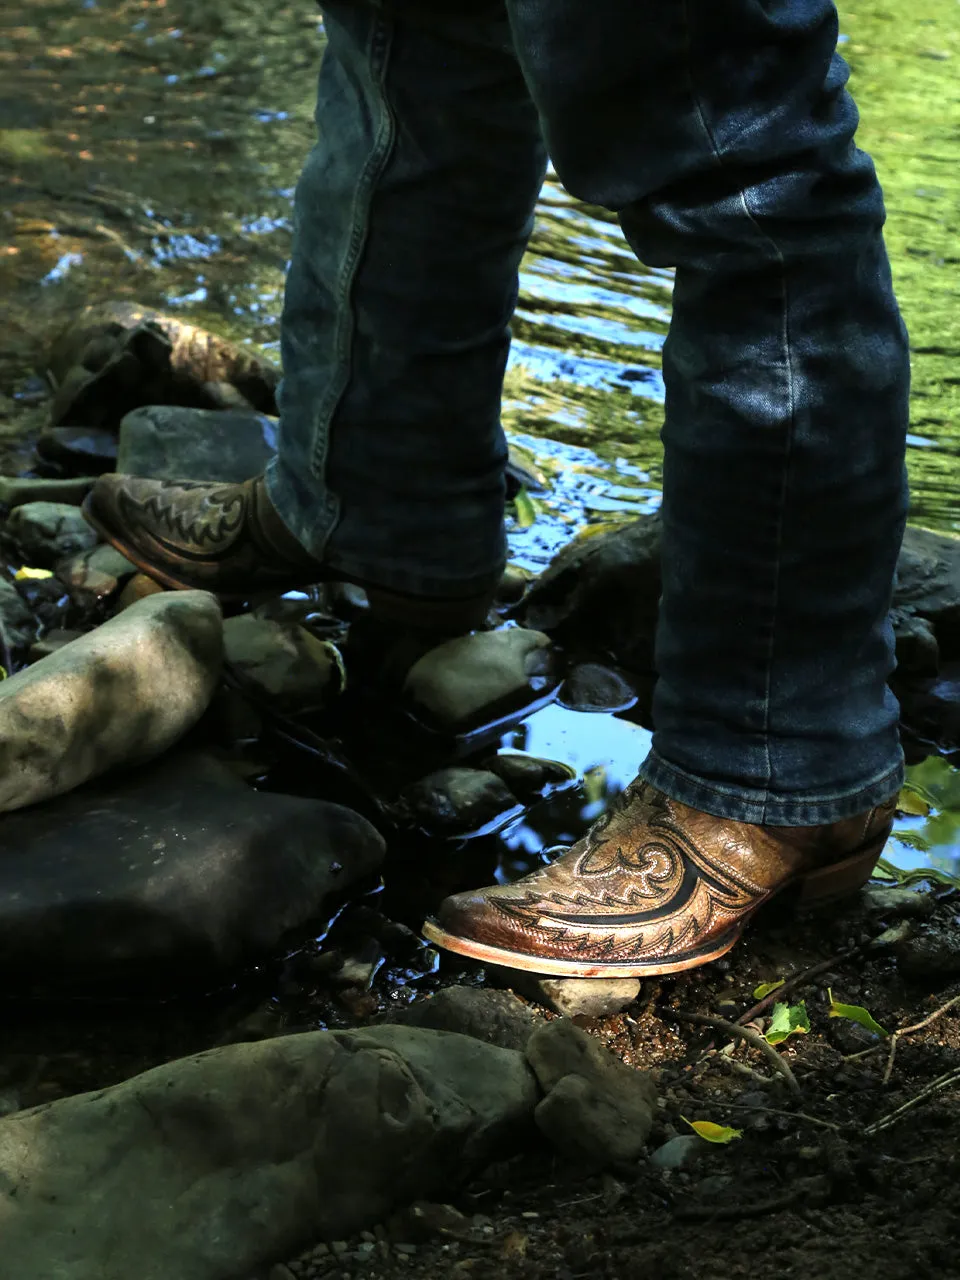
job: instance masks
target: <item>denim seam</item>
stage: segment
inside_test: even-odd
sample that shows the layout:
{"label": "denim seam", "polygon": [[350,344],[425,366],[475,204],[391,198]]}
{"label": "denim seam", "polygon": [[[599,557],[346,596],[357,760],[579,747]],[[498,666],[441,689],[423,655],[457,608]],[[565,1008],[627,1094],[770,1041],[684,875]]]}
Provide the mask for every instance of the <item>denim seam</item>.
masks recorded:
{"label": "denim seam", "polygon": [[[789,413],[789,424],[782,462],[783,475],[778,507],[775,541],[774,575],[770,605],[770,630],[765,667],[762,734],[764,738],[767,793],[773,781],[773,771],[770,737],[770,709],[777,612],[779,608],[780,568],[789,474],[796,427],[796,395],[789,321],[789,295],[785,261],[779,245],[760,225],[750,207],[746,190],[740,190],[739,200],[749,224],[761,241],[770,246],[780,269],[782,309],[781,336]],[[694,81],[689,0],[680,0],[687,43],[686,76],[688,86],[701,128],[708,141],[718,167],[724,167],[724,154],[708,122]]]}
{"label": "denim seam", "polygon": [[369,230],[371,210],[376,182],[383,172],[392,150],[396,135],[395,120],[387,100],[386,81],[393,28],[386,18],[374,16],[370,36],[370,66],[379,72],[375,83],[379,92],[380,120],[369,155],[358,180],[351,212],[351,235],[337,281],[336,313],[339,321],[334,341],[340,376],[331,382],[327,393],[317,409],[317,437],[311,462],[314,473],[324,484],[327,527],[320,539],[320,555],[335,528],[339,515],[339,502],[326,485],[325,478],[333,416],[349,384],[355,326],[352,293]]}

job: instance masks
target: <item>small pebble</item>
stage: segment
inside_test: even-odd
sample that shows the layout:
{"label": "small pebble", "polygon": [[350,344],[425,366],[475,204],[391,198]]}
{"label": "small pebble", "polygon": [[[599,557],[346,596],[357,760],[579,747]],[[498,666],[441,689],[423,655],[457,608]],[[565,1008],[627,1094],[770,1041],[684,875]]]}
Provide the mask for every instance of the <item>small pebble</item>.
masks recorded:
{"label": "small pebble", "polygon": [[407,1243],[398,1243],[394,1245],[394,1250],[401,1255],[416,1255],[417,1249],[415,1245]]}
{"label": "small pebble", "polygon": [[347,1245],[345,1241],[334,1241],[330,1243],[330,1248],[335,1256],[340,1256],[347,1252]]}
{"label": "small pebble", "polygon": [[278,1263],[273,1266],[270,1271],[268,1280],[296,1280],[296,1274],[286,1265],[282,1263]]}

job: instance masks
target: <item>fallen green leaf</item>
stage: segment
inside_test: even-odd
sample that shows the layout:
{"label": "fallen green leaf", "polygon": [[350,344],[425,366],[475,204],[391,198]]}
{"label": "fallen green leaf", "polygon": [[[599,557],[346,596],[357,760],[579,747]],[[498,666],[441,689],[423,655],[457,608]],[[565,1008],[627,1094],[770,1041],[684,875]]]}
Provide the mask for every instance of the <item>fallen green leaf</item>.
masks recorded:
{"label": "fallen green leaf", "polygon": [[525,488],[521,488],[514,499],[516,524],[521,528],[528,528],[535,523],[537,516],[536,506]]}
{"label": "fallen green leaf", "polygon": [[8,673],[6,669],[3,665],[0,665],[0,680],[4,680],[8,678]]}
{"label": "fallen green leaf", "polygon": [[764,998],[785,984],[785,979],[782,978],[775,981],[761,984],[755,988],[753,994],[755,999],[759,1000]]}
{"label": "fallen green leaf", "polygon": [[685,1117],[681,1117],[698,1136],[707,1141],[716,1144],[727,1144],[734,1140],[742,1137],[742,1130],[720,1125],[709,1121],[701,1121],[691,1122]]}
{"label": "fallen green leaf", "polygon": [[925,817],[929,815],[932,807],[928,798],[909,786],[904,786],[901,790],[897,802],[897,810],[909,816]]}
{"label": "fallen green leaf", "polygon": [[867,1009],[861,1006],[851,1005],[835,1001],[832,990],[828,988],[828,995],[829,1003],[828,1016],[834,1018],[843,1018],[854,1021],[866,1029],[883,1037],[887,1037],[889,1033],[877,1023]]}
{"label": "fallen green leaf", "polygon": [[766,1041],[771,1045],[776,1045],[781,1043],[793,1034],[804,1034],[810,1032],[810,1023],[804,1001],[800,1001],[794,1006],[781,1002],[774,1005],[769,1028],[765,1035]]}
{"label": "fallen green leaf", "polygon": [[36,580],[42,580],[51,578],[54,573],[50,570],[24,566],[17,570],[14,575],[15,581]]}

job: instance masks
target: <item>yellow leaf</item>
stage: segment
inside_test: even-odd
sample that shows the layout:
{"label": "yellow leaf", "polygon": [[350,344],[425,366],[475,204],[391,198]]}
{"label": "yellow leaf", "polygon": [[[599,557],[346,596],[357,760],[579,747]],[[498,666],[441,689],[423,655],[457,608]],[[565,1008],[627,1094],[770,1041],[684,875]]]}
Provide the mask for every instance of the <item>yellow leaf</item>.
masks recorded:
{"label": "yellow leaf", "polygon": [[927,817],[930,813],[931,805],[927,799],[912,788],[906,786],[901,789],[897,802],[897,809],[906,815],[910,816]]}
{"label": "yellow leaf", "polygon": [[785,984],[785,979],[782,978],[775,981],[761,984],[756,987],[753,993],[755,999],[759,1000],[764,998]]}
{"label": "yellow leaf", "polygon": [[46,569],[34,568],[24,566],[17,570],[14,575],[15,581],[40,580],[51,578],[53,575],[52,571]]}
{"label": "yellow leaf", "polygon": [[537,517],[537,507],[525,488],[521,488],[514,500],[516,522],[519,528],[525,529],[533,525]]}
{"label": "yellow leaf", "polygon": [[685,1117],[681,1117],[699,1137],[713,1144],[727,1144],[734,1140],[742,1137],[742,1130],[720,1125],[709,1121],[701,1121],[691,1122]]}
{"label": "yellow leaf", "polygon": [[8,674],[9,674],[4,666],[0,665],[0,680],[4,680],[8,678]]}

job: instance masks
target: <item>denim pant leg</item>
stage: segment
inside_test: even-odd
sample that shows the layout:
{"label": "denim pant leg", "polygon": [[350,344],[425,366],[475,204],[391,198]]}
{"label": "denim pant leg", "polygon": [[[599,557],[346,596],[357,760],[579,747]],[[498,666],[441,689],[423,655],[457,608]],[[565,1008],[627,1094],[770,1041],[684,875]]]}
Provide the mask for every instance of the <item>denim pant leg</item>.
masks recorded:
{"label": "denim pant leg", "polygon": [[813,825],[861,812],[895,793],[902,777],[896,705],[885,684],[893,664],[893,639],[887,616],[906,508],[904,462],[909,360],[882,239],[883,203],[872,164],[852,143],[858,118],[836,50],[837,16],[830,0],[656,0],[508,0],[515,40],[559,175],[575,195],[618,211],[631,245],[648,264],[677,266],[673,320],[665,352],[663,589],[658,637],[653,749],[642,775],[675,798],[710,813],[756,823]]}
{"label": "denim pant leg", "polygon": [[320,72],[317,115],[319,137],[296,190],[294,251],[287,281],[282,327],[283,380],[279,456],[267,474],[270,496],[287,525],[310,551],[349,578],[426,597],[462,597],[493,588],[502,570],[505,442],[500,424],[500,399],[519,270],[547,160],[538,118],[518,68],[502,3],[420,8],[416,1],[379,8],[359,0],[327,0],[323,7],[328,44]]}

